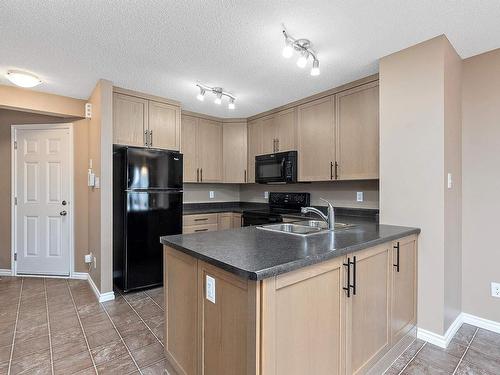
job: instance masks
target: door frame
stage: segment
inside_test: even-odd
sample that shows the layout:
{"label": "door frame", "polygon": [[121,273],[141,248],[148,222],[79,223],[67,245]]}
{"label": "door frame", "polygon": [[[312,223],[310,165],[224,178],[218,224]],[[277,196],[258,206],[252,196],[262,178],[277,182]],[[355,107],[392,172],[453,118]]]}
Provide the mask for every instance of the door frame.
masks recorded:
{"label": "door frame", "polygon": [[[15,194],[17,190],[17,153],[15,147],[16,136],[18,130],[41,130],[68,129],[70,142],[69,147],[69,173],[70,177],[69,186],[69,201],[72,206],[68,216],[69,222],[69,276],[61,276],[67,278],[72,278],[75,276],[74,265],[75,252],[74,235],[74,150],[73,123],[58,123],[56,124],[39,124],[11,125],[11,272],[12,276],[17,276],[17,261],[15,261],[15,253],[17,249],[17,207],[15,204]],[[28,275],[35,277],[60,277],[52,275]],[[29,276],[24,274],[21,276]]]}

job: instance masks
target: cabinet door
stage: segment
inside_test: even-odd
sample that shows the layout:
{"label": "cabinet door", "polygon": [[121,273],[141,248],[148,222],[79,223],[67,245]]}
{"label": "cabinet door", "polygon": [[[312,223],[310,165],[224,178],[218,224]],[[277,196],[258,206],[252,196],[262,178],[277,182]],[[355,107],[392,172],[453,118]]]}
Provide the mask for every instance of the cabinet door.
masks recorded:
{"label": "cabinet door", "polygon": [[170,150],[180,150],[180,120],[180,108],[177,106],[167,104],[153,101],[149,101],[149,129],[151,136],[150,142],[152,147]]}
{"label": "cabinet door", "polygon": [[297,136],[298,144],[298,160],[299,158],[298,171],[299,181],[322,181],[331,180],[333,175],[333,170],[332,165],[335,155],[334,151],[335,147],[334,136],[334,106],[333,97],[327,97],[299,106],[298,110]]}
{"label": "cabinet door", "polygon": [[242,223],[241,222],[241,214],[237,213],[233,213],[232,218],[232,228],[240,228]]}
{"label": "cabinet door", "polygon": [[232,229],[232,213],[219,213],[218,216],[218,230]]}
{"label": "cabinet door", "polygon": [[390,342],[390,326],[389,322],[390,300],[390,263],[391,257],[390,244],[384,244],[348,256],[352,262],[356,255],[356,270],[354,275],[354,266],[351,266],[351,284],[356,285],[356,294],[347,299],[346,328],[346,374],[362,374],[381,358],[389,348]]}
{"label": "cabinet door", "polygon": [[[165,302],[165,354],[179,374],[197,374],[198,364],[198,343],[193,338],[198,336],[198,286],[197,282],[198,272],[196,259],[171,248],[164,246],[164,280]],[[170,308],[169,303],[176,307]]]}
{"label": "cabinet door", "polygon": [[192,116],[182,115],[181,120],[181,151],[183,155],[183,182],[198,182],[199,171],[197,174],[197,161],[196,157],[197,147],[197,137],[198,119]]}
{"label": "cabinet door", "polygon": [[210,120],[200,118],[198,123],[197,140],[197,155],[198,165],[200,169],[200,182],[222,182],[222,123]]}
{"label": "cabinet door", "polygon": [[297,109],[293,108],[275,114],[274,121],[275,126],[277,135],[277,149],[279,152],[286,151],[296,150],[296,127]]}
{"label": "cabinet door", "polygon": [[[399,267],[393,266],[392,271],[392,305],[391,324],[392,342],[395,343],[409,332],[416,324],[417,270],[416,236],[410,236],[393,243],[392,258],[393,265],[399,265]],[[399,248],[399,260],[398,257],[398,246]]]}
{"label": "cabinet door", "polygon": [[262,154],[262,138],[263,134],[262,129],[262,120],[258,119],[249,122],[247,126],[248,136],[248,161],[247,182],[251,183],[255,183],[255,156]]}
{"label": "cabinet door", "polygon": [[247,122],[239,122],[235,123],[223,123],[223,154],[224,182],[235,183],[242,183],[247,182]]}
{"label": "cabinet door", "polygon": [[113,96],[113,143],[134,146],[145,146],[145,136],[144,132],[148,129],[148,101],[137,97],[114,93]]}
{"label": "cabinet door", "polygon": [[268,154],[276,152],[276,143],[277,135],[274,115],[270,115],[272,116],[267,116],[261,119],[262,125],[262,154]]}
{"label": "cabinet door", "polygon": [[343,92],[336,95],[336,104],[337,154],[336,159],[338,163],[338,179],[375,179],[379,177],[379,91],[378,82],[374,82]]}
{"label": "cabinet door", "polygon": [[323,375],[342,374],[344,363],[342,353],[342,343],[344,339],[344,317],[342,312],[345,302],[344,294],[342,290],[343,280],[342,257],[278,276],[274,278],[263,280],[262,295],[262,308],[261,323],[263,327],[261,340],[262,344],[261,351],[262,373],[273,375],[302,375],[306,374]]}

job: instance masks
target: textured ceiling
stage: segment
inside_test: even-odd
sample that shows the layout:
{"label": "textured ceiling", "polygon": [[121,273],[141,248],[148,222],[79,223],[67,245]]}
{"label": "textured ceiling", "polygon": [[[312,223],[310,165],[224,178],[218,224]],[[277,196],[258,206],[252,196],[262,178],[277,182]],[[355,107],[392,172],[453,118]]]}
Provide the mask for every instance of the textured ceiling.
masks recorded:
{"label": "textured ceiling", "polygon": [[[16,68],[35,72],[44,82],[37,90],[86,99],[99,78],[111,80],[115,85],[179,100],[185,109],[222,117],[246,117],[377,72],[379,58],[435,36],[445,34],[463,58],[500,47],[500,1],[496,0],[320,0],[311,1],[227,0],[210,1],[128,0],[1,0],[0,5],[0,83],[7,83],[4,74],[7,69]],[[294,60],[286,60],[280,56],[283,43],[280,27],[281,22],[285,23],[290,34],[296,38],[304,37],[312,40],[321,62],[321,76],[309,77],[309,69],[299,70]],[[195,99],[197,91],[194,85],[197,81],[223,88],[237,96],[237,110],[228,110],[226,105],[216,106],[211,97],[201,103]]]}

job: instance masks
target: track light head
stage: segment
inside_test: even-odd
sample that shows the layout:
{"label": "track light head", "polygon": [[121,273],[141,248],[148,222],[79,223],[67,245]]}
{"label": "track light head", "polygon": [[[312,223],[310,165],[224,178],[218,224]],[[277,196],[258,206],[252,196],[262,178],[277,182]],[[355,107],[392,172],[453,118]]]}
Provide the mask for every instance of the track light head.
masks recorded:
{"label": "track light head", "polygon": [[318,76],[320,74],[319,61],[320,60],[314,59],[313,61],[313,65],[310,73],[312,77],[313,76]]}
{"label": "track light head", "polygon": [[235,109],[235,100],[234,98],[230,98],[229,104],[228,105],[228,109]]}
{"label": "track light head", "polygon": [[222,93],[217,93],[217,95],[214,101],[214,103],[220,105],[222,102]]}
{"label": "track light head", "polygon": [[282,54],[284,58],[290,58],[293,54],[294,49],[292,45],[292,43],[287,37],[285,40],[285,45],[283,49]]}
{"label": "track light head", "polygon": [[200,91],[198,95],[197,94],[197,99],[200,101],[204,101],[205,94],[206,90],[201,87],[200,86]]}
{"label": "track light head", "polygon": [[302,51],[300,56],[297,61],[297,66],[300,68],[304,68],[306,65],[308,60],[309,54],[306,50]]}

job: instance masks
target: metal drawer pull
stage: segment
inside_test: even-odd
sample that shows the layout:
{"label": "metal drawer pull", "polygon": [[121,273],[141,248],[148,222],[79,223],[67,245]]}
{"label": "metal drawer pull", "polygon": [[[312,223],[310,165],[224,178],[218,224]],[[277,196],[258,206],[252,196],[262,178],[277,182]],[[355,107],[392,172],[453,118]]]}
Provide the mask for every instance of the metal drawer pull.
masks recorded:
{"label": "metal drawer pull", "polygon": [[206,229],[196,229],[195,232],[203,232],[208,231],[208,228],[204,228]]}
{"label": "metal drawer pull", "polygon": [[396,270],[399,274],[400,270],[400,244],[398,241],[396,245],[392,248],[396,249],[396,264],[393,264],[394,267],[396,267]]}
{"label": "metal drawer pull", "polygon": [[194,219],[194,221],[205,221],[209,219],[207,218],[198,218]]}
{"label": "metal drawer pull", "polygon": [[351,287],[353,291],[353,295],[356,295],[356,260],[356,256],[353,257],[353,262],[350,263],[353,265],[353,285],[352,283]]}
{"label": "metal drawer pull", "polygon": [[350,292],[351,287],[350,282],[350,265],[351,263],[350,258],[347,258],[347,263],[343,263],[343,266],[347,267],[347,276],[346,287],[343,287],[343,290],[345,290],[348,298],[350,298],[351,295]]}

